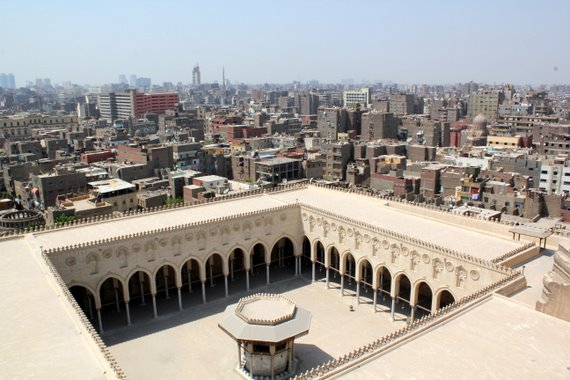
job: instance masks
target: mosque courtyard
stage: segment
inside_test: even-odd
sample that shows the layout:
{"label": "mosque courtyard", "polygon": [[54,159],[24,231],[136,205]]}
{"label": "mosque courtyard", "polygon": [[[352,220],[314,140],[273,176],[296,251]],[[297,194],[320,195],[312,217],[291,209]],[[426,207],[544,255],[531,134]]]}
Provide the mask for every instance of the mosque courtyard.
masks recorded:
{"label": "mosque courtyard", "polygon": [[337,283],[331,282],[328,291],[323,281],[310,283],[310,276],[288,277],[269,285],[259,285],[250,292],[236,293],[225,299],[223,295],[205,305],[199,304],[185,308],[181,313],[174,307],[172,312],[156,318],[106,332],[101,335],[130,379],[165,378],[175,379],[187,378],[231,379],[240,377],[234,370],[237,360],[237,347],[234,341],[220,329],[217,325],[226,306],[235,303],[243,296],[254,293],[279,293],[311,312],[312,318],[309,334],[296,340],[296,356],[300,359],[298,371],[304,371],[341,355],[401,327],[405,322],[405,315],[396,313],[395,323],[390,321],[389,307],[379,303],[375,314],[370,299],[372,291],[364,291],[357,305],[354,291],[346,289],[342,297]]}

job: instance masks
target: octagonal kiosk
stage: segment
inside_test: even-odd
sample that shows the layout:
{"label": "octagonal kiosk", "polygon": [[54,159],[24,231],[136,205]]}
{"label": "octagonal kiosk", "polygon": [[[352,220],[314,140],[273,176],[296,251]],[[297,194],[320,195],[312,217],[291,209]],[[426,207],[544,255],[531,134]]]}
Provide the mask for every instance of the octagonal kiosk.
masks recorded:
{"label": "octagonal kiosk", "polygon": [[244,377],[254,379],[268,378],[274,380],[286,379],[294,375],[297,361],[294,355],[294,342],[295,338],[306,335],[309,330],[311,315],[309,311],[296,306],[293,302],[282,296],[274,294],[256,294],[240,299],[239,303],[227,307],[218,326],[236,341],[238,345],[238,370]]}

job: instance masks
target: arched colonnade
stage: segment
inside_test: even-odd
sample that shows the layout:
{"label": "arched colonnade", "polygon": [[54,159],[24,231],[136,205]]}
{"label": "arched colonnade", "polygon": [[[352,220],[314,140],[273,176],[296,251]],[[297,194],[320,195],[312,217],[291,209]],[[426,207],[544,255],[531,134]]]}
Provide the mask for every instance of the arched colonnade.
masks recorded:
{"label": "arched colonnade", "polygon": [[415,319],[418,308],[425,315],[433,312],[456,301],[456,297],[448,286],[442,286],[436,287],[425,278],[414,279],[407,273],[386,263],[378,264],[374,266],[368,258],[364,257],[357,259],[349,249],[341,253],[334,245],[326,247],[317,239],[311,243],[306,236],[303,242],[303,257],[305,261],[310,261],[312,268],[312,282],[323,280],[329,290],[331,281],[339,281],[341,294],[344,295],[346,287],[355,285],[355,295],[358,303],[360,303],[362,289],[372,290],[372,304],[376,312],[379,295],[383,299],[390,298],[390,318],[394,319],[396,304],[402,302],[409,307],[411,321]]}
{"label": "arched colonnade", "polygon": [[138,267],[133,269],[126,275],[122,275],[110,273],[99,280],[96,286],[80,282],[72,281],[67,284],[76,301],[90,319],[97,322],[98,331],[103,331],[103,313],[108,312],[124,315],[124,320],[128,326],[132,324],[131,311],[131,303],[136,302],[138,306],[152,305],[152,318],[158,317],[157,298],[168,299],[177,298],[178,309],[183,310],[183,294],[201,293],[201,302],[205,304],[208,298],[208,289],[224,283],[224,297],[230,296],[231,283],[240,278],[245,280],[245,287],[241,289],[236,288],[231,290],[238,292],[251,290],[251,276],[265,276],[264,284],[270,284],[272,272],[284,268],[295,268],[292,272],[295,276],[301,274],[301,251],[294,240],[287,236],[283,236],[271,245],[261,241],[254,242],[249,250],[242,246],[235,246],[226,253],[213,252],[203,259],[191,255],[185,258],[181,264],[165,260],[153,270]]}

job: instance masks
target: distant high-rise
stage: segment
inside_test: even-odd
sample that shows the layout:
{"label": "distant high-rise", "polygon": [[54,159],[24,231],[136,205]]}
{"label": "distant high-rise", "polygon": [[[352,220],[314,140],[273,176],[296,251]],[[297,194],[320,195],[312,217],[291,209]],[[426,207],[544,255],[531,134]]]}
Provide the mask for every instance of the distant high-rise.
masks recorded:
{"label": "distant high-rise", "polygon": [[136,87],[138,88],[142,88],[149,89],[151,86],[151,78],[144,77],[140,77],[136,79]]}
{"label": "distant high-rise", "polygon": [[0,73],[0,87],[6,89],[8,88],[8,75],[4,73]]}
{"label": "distant high-rise", "polygon": [[6,74],[7,78],[6,88],[11,89],[16,89],[15,78],[14,74],[10,73]]}
{"label": "distant high-rise", "polygon": [[200,69],[198,65],[197,65],[193,68],[192,75],[192,82],[193,86],[199,86],[201,83],[201,78]]}
{"label": "distant high-rise", "polygon": [[122,74],[120,75],[119,76],[119,83],[122,84],[128,84],[128,82],[126,76],[127,75]]}
{"label": "distant high-rise", "polygon": [[129,78],[129,86],[132,87],[136,87],[136,82],[137,78],[136,75],[132,74],[131,74]]}

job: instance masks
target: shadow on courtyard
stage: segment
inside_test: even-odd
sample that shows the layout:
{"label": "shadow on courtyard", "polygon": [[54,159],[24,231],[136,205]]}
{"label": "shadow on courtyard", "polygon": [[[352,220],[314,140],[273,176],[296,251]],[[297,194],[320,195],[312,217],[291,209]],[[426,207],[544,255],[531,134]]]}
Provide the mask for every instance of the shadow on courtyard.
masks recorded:
{"label": "shadow on courtyard", "polygon": [[298,373],[310,369],[328,361],[334,358],[333,357],[316,346],[312,344],[295,343],[295,355],[297,358],[301,358],[298,367]]}
{"label": "shadow on courtyard", "polygon": [[236,274],[235,279],[229,282],[229,297],[225,297],[224,283],[214,283],[213,287],[208,283],[206,287],[207,304],[203,304],[201,289],[197,288],[190,293],[189,289],[184,289],[182,293],[182,299],[183,311],[178,310],[178,298],[175,289],[170,291],[169,299],[163,294],[157,295],[157,302],[158,318],[153,318],[152,304],[148,301],[143,305],[139,302],[131,302],[130,310],[132,325],[126,326],[126,313],[123,307],[120,311],[110,311],[103,317],[104,327],[104,332],[100,334],[106,345],[111,346],[136,339],[223,312],[227,306],[238,302],[241,297],[257,293],[282,293],[311,284],[310,269],[304,265],[301,276],[295,277],[291,268],[272,268],[270,285],[267,285],[265,271],[260,269],[250,275],[250,292],[246,290],[245,273]]}

